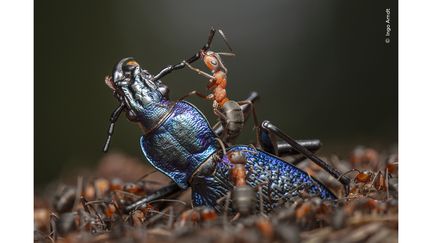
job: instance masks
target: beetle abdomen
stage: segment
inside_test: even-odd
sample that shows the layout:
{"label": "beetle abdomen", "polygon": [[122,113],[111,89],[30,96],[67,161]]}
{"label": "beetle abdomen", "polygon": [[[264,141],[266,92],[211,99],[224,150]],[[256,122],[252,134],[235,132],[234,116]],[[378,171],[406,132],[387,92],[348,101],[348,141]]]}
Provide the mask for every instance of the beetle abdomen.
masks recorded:
{"label": "beetle abdomen", "polygon": [[[262,187],[262,194],[264,205],[264,211],[269,212],[284,202],[298,195],[298,189],[306,190],[309,194],[318,196],[323,199],[335,199],[336,197],[332,192],[319,182],[300,169],[282,160],[275,156],[265,152],[248,146],[234,146],[227,151],[241,151],[247,161],[246,165],[247,173],[247,184],[256,189],[260,184]],[[214,170],[210,173],[198,173],[192,179],[192,195],[194,206],[207,206],[214,207],[216,204],[216,210],[221,211],[223,206],[215,201],[226,195],[227,192],[232,190],[233,186],[229,172],[233,165],[229,161],[225,155],[220,162],[214,164]],[[259,194],[256,192],[256,208],[259,208]]]}

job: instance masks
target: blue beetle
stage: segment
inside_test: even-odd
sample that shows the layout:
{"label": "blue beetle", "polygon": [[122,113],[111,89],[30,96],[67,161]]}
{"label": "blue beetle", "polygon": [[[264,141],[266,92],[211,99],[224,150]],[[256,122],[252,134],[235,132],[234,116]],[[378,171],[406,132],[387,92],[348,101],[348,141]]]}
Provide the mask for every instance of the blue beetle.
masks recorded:
{"label": "blue beetle", "polygon": [[[194,206],[210,206],[221,212],[220,199],[224,197],[232,190],[234,186],[230,179],[230,169],[234,166],[227,157],[227,152],[240,151],[247,161],[245,166],[248,172],[246,183],[252,188],[260,187],[261,194],[256,196],[264,205],[256,205],[268,212],[278,206],[280,202],[286,201],[298,194],[298,188],[302,188],[310,194],[318,196],[324,199],[333,200],[337,197],[324,185],[300,169],[276,156],[284,149],[301,153],[324,168],[331,174],[345,184],[346,178],[307,149],[308,141],[302,144],[293,140],[268,121],[263,122],[260,134],[260,149],[250,145],[235,145],[226,148],[203,114],[191,103],[184,101],[170,101],[169,96],[169,88],[160,81],[161,74],[154,76],[144,69],[132,58],[124,58],[115,65],[112,76],[105,79],[106,83],[113,91],[120,103],[119,107],[112,113],[108,139],[104,149],[106,152],[114,130],[114,124],[121,112],[125,111],[128,119],[138,124],[143,134],[140,140],[140,144],[144,155],[152,166],[172,179],[174,183],[128,206],[126,210],[132,210],[149,201],[154,199],[168,196],[180,190],[192,187],[192,202]],[[283,144],[274,143],[269,132],[278,136],[287,143]],[[166,73],[182,67],[177,66],[169,66],[160,73]],[[241,108],[247,111],[247,106]]]}
{"label": "blue beetle", "polygon": [[[153,200],[169,196],[183,189],[192,187],[192,205],[212,207],[221,212],[220,200],[224,198],[229,199],[230,192],[235,192],[237,196],[233,201],[257,201],[261,202],[255,207],[269,212],[281,203],[297,195],[299,189],[304,189],[310,194],[329,200],[337,199],[332,192],[318,181],[292,164],[280,159],[279,156],[299,153],[320,166],[343,184],[346,193],[349,193],[349,179],[316,156],[312,151],[318,149],[320,145],[319,140],[295,141],[268,121],[264,121],[258,131],[258,148],[252,145],[234,145],[227,147],[226,141],[220,139],[224,129],[221,124],[212,129],[204,115],[192,104],[183,100],[170,101],[168,88],[160,79],[175,70],[181,69],[200,58],[200,54],[208,50],[215,34],[215,30],[211,29],[207,43],[193,56],[187,60],[175,65],[169,65],[154,76],[144,69],[132,58],[123,58],[114,67],[112,75],[105,79],[106,84],[114,91],[114,96],[119,100],[120,104],[111,115],[107,141],[103,149],[107,152],[114,130],[114,124],[124,110],[128,119],[138,124],[143,134],[139,142],[144,155],[151,165],[172,179],[174,183],[163,188],[148,196],[141,199],[126,207],[126,212],[140,207]],[[230,178],[231,170],[235,165],[228,153],[237,153],[242,159],[243,167],[247,172],[246,185],[242,187],[234,186]],[[246,119],[254,101],[259,96],[253,92],[241,109]],[[251,189],[258,189],[258,193],[254,193]],[[226,42],[223,32],[219,31]],[[228,208],[237,207],[231,204]],[[254,207],[253,203],[245,203]],[[282,139],[278,141],[274,137]]]}

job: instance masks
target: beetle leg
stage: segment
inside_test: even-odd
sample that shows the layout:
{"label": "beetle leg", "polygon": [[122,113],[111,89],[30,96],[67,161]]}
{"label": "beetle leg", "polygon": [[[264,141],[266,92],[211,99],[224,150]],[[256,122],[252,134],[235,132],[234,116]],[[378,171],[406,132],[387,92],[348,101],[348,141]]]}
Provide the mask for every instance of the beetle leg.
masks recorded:
{"label": "beetle leg", "polygon": [[214,37],[215,33],[215,29],[212,27],[210,30],[207,42],[201,49],[201,50],[186,61],[189,63],[191,63],[197,60],[201,57],[201,53],[207,51],[210,47]]}
{"label": "beetle leg", "polygon": [[[259,131],[260,136],[259,137],[259,142],[261,146],[265,151],[276,155],[280,157],[297,155],[300,153],[294,149],[292,145],[291,145],[285,141],[281,140],[277,140],[275,134],[269,132],[265,129],[260,128]],[[321,141],[318,139],[307,139],[305,140],[296,140],[297,143],[314,153],[321,148]],[[305,155],[297,158],[290,163],[297,164],[306,159]]]}
{"label": "beetle leg", "polygon": [[125,104],[126,103],[122,102],[121,103],[113,112],[110,118],[110,125],[108,131],[108,136],[105,144],[103,150],[103,152],[107,152],[111,141],[114,130],[115,123],[124,109],[125,108]]}
{"label": "beetle leg", "polygon": [[174,65],[170,65],[160,71],[157,75],[153,76],[153,80],[159,80],[163,77],[175,70],[183,69],[185,66],[185,65],[182,61],[181,63]]}
{"label": "beetle leg", "polygon": [[343,185],[347,196],[349,192],[350,179],[344,175],[335,168],[330,165],[321,159],[309,150],[284,133],[278,128],[272,124],[268,121],[264,121],[262,124],[262,128],[274,134],[291,145],[293,149],[302,154],[308,158],[313,162],[318,165],[325,170],[335,178],[339,180]]}
{"label": "beetle leg", "polygon": [[126,212],[130,212],[135,210],[143,206],[144,206],[151,201],[157,200],[158,199],[165,198],[171,196],[176,193],[181,191],[182,190],[176,183],[172,183],[172,184],[166,186],[162,188],[147,196],[141,198],[126,207],[125,210]]}

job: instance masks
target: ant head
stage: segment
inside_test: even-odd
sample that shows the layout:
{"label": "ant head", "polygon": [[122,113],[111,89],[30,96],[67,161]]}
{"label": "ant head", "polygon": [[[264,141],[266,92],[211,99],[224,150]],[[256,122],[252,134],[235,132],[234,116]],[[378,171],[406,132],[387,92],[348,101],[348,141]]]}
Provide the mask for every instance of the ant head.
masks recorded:
{"label": "ant head", "polygon": [[231,47],[229,44],[227,39],[225,35],[222,30],[219,30],[219,33],[222,37],[224,41],[230,52],[217,52],[209,51],[210,44],[213,38],[214,32],[212,28],[213,31],[206,46],[200,51],[200,56],[203,60],[205,64],[210,70],[214,72],[217,71],[222,70],[226,73],[227,73],[227,69],[222,62],[220,55],[221,56],[235,56]]}
{"label": "ant head", "polygon": [[358,173],[356,177],[355,178],[356,181],[359,182],[364,183],[368,183],[372,178],[372,173],[369,171],[363,171],[359,173]]}
{"label": "ant head", "polygon": [[216,53],[212,51],[208,51],[206,52],[202,52],[201,55],[206,66],[212,71],[216,71],[220,70],[223,66],[222,62],[219,55]]}
{"label": "ant head", "polygon": [[229,159],[231,163],[236,164],[245,164],[246,162],[246,160],[241,151],[230,151],[227,153],[228,159]]}

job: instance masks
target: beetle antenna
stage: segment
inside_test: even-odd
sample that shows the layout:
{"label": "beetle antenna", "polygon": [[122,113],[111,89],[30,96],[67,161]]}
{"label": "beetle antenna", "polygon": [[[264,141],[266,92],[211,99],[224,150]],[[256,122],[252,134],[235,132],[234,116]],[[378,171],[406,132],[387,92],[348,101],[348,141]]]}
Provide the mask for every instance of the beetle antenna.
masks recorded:
{"label": "beetle antenna", "polygon": [[103,151],[105,153],[108,151],[112,136],[114,132],[114,128],[115,124],[119,117],[125,107],[125,103],[124,102],[120,102],[122,103],[115,109],[111,115],[110,120],[110,125],[108,129],[108,136],[104,146]]}
{"label": "beetle antenna", "polygon": [[[215,33],[215,31],[213,27],[212,27],[209,34],[208,39],[205,45],[195,54],[193,56],[186,60],[186,62],[190,64],[198,60],[201,56],[201,52],[206,52],[210,47],[214,37]],[[174,70],[178,70],[184,68],[186,65],[182,62],[174,65],[170,65],[160,71],[157,75],[153,76],[152,80],[158,80],[170,73]]]}
{"label": "beetle antenna", "polygon": [[[215,33],[215,29],[212,27],[210,30],[210,31],[207,42],[206,43],[200,50],[200,51],[186,61],[186,62],[190,63],[194,62],[200,58],[201,54],[201,52],[206,52],[210,47],[214,37]],[[183,65],[181,68],[182,68],[185,66]]]}

